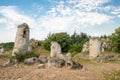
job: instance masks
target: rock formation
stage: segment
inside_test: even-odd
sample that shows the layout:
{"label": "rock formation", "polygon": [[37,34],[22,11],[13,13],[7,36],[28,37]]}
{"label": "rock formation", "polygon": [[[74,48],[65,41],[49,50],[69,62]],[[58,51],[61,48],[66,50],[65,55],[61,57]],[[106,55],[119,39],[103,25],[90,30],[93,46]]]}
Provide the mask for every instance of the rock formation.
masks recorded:
{"label": "rock formation", "polygon": [[24,60],[24,64],[28,64],[29,65],[34,64],[38,62],[38,58],[36,57],[31,57],[33,58],[28,58]]}
{"label": "rock formation", "polygon": [[4,52],[4,50],[3,45],[0,45],[0,54],[3,54]]}
{"label": "rock formation", "polygon": [[101,43],[102,41],[101,46],[102,52],[104,52],[112,49],[111,41],[108,37],[107,39],[101,39]]}
{"label": "rock formation", "polygon": [[71,69],[82,69],[83,66],[79,63],[75,62],[72,60],[72,56],[71,53],[67,53],[65,56],[61,54],[61,49],[60,45],[56,42],[51,42],[51,53],[49,58],[48,59],[48,66],[51,67],[56,67],[60,68],[64,66],[69,67]]}
{"label": "rock formation", "polygon": [[71,61],[72,59],[72,54],[71,53],[67,53],[66,56],[66,61]]}
{"label": "rock formation", "polygon": [[89,42],[88,41],[83,45],[82,52],[85,53],[89,53]]}
{"label": "rock formation", "polygon": [[90,37],[89,44],[89,58],[91,59],[95,58],[100,55],[101,51],[101,42],[99,38],[97,37],[92,37],[91,39]]}
{"label": "rock formation", "polygon": [[49,67],[55,67],[60,68],[64,66],[65,66],[65,60],[57,58],[49,57],[48,64]]}
{"label": "rock formation", "polygon": [[54,67],[62,67],[62,66],[64,63],[65,62],[63,58],[64,57],[61,53],[61,48],[60,44],[56,43],[58,42],[52,41],[51,44],[51,48],[50,46],[51,50],[50,57],[49,56],[48,63],[49,67],[53,66]]}
{"label": "rock formation", "polygon": [[39,59],[41,63],[47,63],[48,61],[48,57],[46,56],[41,56],[40,54]]}
{"label": "rock formation", "polygon": [[28,52],[32,52],[33,50],[32,46],[30,44],[28,47]]}
{"label": "rock formation", "polygon": [[29,32],[29,27],[26,23],[22,23],[24,24],[19,25],[17,31],[15,42],[14,47],[12,54],[12,56],[15,56],[15,53],[19,53],[26,54],[28,52],[29,40],[29,36],[30,30]]}
{"label": "rock formation", "polygon": [[57,57],[58,59],[61,55],[60,56],[61,52],[61,47],[57,42],[53,41],[51,43],[51,50],[50,57],[55,58]]}

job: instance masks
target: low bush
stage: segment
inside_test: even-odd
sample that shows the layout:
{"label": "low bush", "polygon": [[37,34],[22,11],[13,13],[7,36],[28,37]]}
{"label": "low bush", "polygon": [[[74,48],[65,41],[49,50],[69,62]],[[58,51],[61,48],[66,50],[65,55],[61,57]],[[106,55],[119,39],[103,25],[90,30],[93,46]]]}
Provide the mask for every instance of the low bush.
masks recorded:
{"label": "low bush", "polygon": [[14,42],[10,42],[6,43],[1,43],[0,45],[4,45],[3,46],[6,52],[7,51],[12,50],[14,46]]}
{"label": "low bush", "polygon": [[25,59],[33,57],[39,57],[39,54],[36,54],[31,52],[31,53],[24,54],[18,53],[17,52],[16,56],[12,56],[11,59],[11,60],[16,59],[17,59],[18,62],[23,62]]}

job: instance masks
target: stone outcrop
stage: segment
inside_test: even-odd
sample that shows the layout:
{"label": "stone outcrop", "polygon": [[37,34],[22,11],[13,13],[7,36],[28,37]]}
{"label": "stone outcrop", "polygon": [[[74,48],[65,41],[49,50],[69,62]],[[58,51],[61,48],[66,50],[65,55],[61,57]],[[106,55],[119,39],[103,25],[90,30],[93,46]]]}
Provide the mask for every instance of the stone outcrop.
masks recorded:
{"label": "stone outcrop", "polygon": [[55,67],[60,68],[64,66],[65,66],[65,60],[57,58],[50,57],[48,61],[48,66],[51,67]]}
{"label": "stone outcrop", "polygon": [[31,38],[30,43],[29,45],[33,47],[31,48],[35,48],[40,45],[41,45],[41,41],[33,39],[32,40]]}
{"label": "stone outcrop", "polygon": [[52,41],[51,44],[51,48],[50,46],[51,50],[50,57],[49,56],[48,62],[48,66],[51,67],[59,67],[59,68],[65,65],[65,62],[64,57],[61,53],[61,48],[60,44],[56,43],[58,42]]}
{"label": "stone outcrop", "polygon": [[32,46],[30,44],[28,47],[28,52],[32,52],[33,50]]}
{"label": "stone outcrop", "polygon": [[51,67],[56,67],[60,68],[64,66],[69,67],[71,69],[81,69],[83,66],[79,63],[75,62],[72,60],[72,56],[71,53],[67,53],[65,56],[61,54],[61,49],[60,45],[56,42],[51,42],[51,52],[50,56],[48,60],[48,66]]}
{"label": "stone outcrop", "polygon": [[29,26],[25,23],[22,24],[18,26],[16,37],[15,40],[14,48],[12,54],[12,56],[15,56],[16,53],[20,53],[25,54],[28,52],[29,40],[29,35],[30,31],[29,30]]}
{"label": "stone outcrop", "polygon": [[89,42],[88,41],[83,45],[82,52],[85,53],[89,53]]}
{"label": "stone outcrop", "polygon": [[89,58],[92,59],[93,59],[99,56],[101,52],[101,46],[102,48],[101,44],[101,40],[97,37],[92,37],[89,39],[90,40],[86,42],[83,46],[82,52],[85,53],[89,53]]}
{"label": "stone outcrop", "polygon": [[3,54],[4,53],[4,49],[3,45],[0,45],[0,54]]}
{"label": "stone outcrop", "polygon": [[73,69],[82,69],[83,67],[84,66],[79,63],[71,60],[72,61],[67,62],[66,65],[68,68]]}
{"label": "stone outcrop", "polygon": [[71,53],[67,53],[66,55],[66,59],[67,61],[72,60],[72,54]]}
{"label": "stone outcrop", "polygon": [[99,38],[97,37],[92,37],[91,39],[90,37],[89,44],[89,58],[91,59],[95,58],[100,55],[101,51],[101,42]]}
{"label": "stone outcrop", "polygon": [[60,56],[61,53],[61,48],[60,44],[56,43],[58,42],[52,41],[51,44],[51,50],[50,57],[55,58],[57,57],[58,59],[61,55]]}
{"label": "stone outcrop", "polygon": [[38,67],[38,69],[44,69],[45,68],[45,64],[39,64]]}
{"label": "stone outcrop", "polygon": [[102,41],[101,46],[102,52],[104,52],[112,49],[111,41],[108,37],[107,39],[101,39],[101,43]]}
{"label": "stone outcrop", "polygon": [[46,56],[39,56],[39,59],[40,63],[47,63],[48,61],[48,57]]}
{"label": "stone outcrop", "polygon": [[66,55],[66,59],[65,63],[68,68],[73,69],[82,69],[83,67],[84,66],[79,63],[72,60],[72,54],[71,53],[67,53]]}
{"label": "stone outcrop", "polygon": [[29,58],[24,60],[24,64],[28,64],[29,65],[34,64],[38,62],[38,58],[36,57],[31,57],[33,58]]}

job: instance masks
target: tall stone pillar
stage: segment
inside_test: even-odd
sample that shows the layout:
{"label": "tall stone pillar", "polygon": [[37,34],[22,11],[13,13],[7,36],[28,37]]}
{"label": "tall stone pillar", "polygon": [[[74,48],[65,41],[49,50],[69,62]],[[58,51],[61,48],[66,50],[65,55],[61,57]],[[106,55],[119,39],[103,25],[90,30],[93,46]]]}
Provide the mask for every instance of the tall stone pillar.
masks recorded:
{"label": "tall stone pillar", "polygon": [[89,58],[92,59],[93,59],[100,55],[101,51],[101,42],[98,37],[92,37],[91,39],[90,37],[89,44]]}
{"label": "tall stone pillar", "polygon": [[22,24],[18,26],[16,37],[15,40],[14,48],[12,54],[12,56],[15,56],[15,52],[16,53],[26,54],[28,52],[29,40],[29,35],[30,31],[29,30],[29,26],[25,23]]}
{"label": "tall stone pillar", "polygon": [[58,42],[52,41],[51,44],[51,50],[50,57],[55,58],[59,58],[61,53],[61,48],[60,44],[56,43]]}

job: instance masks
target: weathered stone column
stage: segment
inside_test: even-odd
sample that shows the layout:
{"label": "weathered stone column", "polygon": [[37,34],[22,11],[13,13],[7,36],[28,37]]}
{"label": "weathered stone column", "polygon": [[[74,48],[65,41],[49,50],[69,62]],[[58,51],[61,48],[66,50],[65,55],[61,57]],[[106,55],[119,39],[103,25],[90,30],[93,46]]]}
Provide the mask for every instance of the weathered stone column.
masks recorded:
{"label": "weathered stone column", "polygon": [[55,58],[59,58],[61,53],[61,47],[57,42],[53,41],[51,43],[51,50],[50,57]]}
{"label": "weathered stone column", "polygon": [[29,30],[29,26],[25,23],[22,24],[18,26],[16,37],[15,40],[14,48],[12,54],[12,56],[15,56],[15,52],[16,53],[26,54],[28,52],[29,40],[29,35],[30,31]]}
{"label": "weathered stone column", "polygon": [[101,42],[98,37],[92,37],[91,39],[90,37],[89,44],[89,58],[92,59],[97,57],[97,55],[98,57],[101,52]]}

